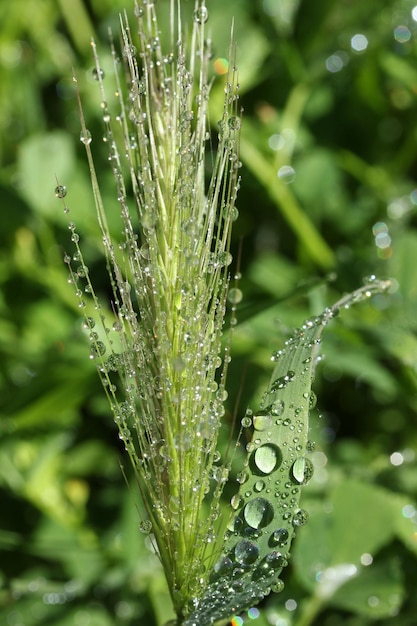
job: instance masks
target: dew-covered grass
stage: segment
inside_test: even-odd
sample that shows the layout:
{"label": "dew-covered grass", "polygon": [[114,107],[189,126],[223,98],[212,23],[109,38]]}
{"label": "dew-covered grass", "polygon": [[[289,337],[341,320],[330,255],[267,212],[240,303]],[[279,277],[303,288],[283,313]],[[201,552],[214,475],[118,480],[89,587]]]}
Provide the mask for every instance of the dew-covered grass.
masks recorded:
{"label": "dew-covered grass", "polygon": [[415,7],[406,0],[352,4],[207,1],[209,13],[190,0],[180,2],[182,30],[170,18],[170,1],[127,3],[123,0],[87,4],[28,1],[25,5],[5,0],[0,47],[1,202],[0,305],[1,394],[0,485],[2,508],[0,539],[0,621],[15,626],[36,624],[118,626],[218,623],[293,626],[413,623],[415,613],[416,503],[415,355],[416,265],[415,190]]}

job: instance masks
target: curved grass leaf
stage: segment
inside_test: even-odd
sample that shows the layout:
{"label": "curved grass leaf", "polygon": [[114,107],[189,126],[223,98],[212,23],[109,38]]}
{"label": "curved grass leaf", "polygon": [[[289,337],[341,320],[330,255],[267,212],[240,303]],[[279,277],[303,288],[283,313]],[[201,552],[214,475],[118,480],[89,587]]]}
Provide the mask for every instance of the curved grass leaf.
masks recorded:
{"label": "curved grass leaf", "polygon": [[272,356],[275,365],[269,386],[262,399],[259,412],[243,417],[243,426],[254,429],[243,471],[238,476],[239,490],[230,503],[233,510],[224,539],[224,546],[211,574],[209,586],[203,597],[195,602],[195,609],[183,626],[207,625],[241,612],[257,603],[272,591],[281,591],[284,585],[280,577],[281,570],[288,564],[290,546],[296,531],[308,521],[308,513],[300,507],[301,487],[307,483],[313,474],[313,466],[307,455],[312,447],[308,440],[310,410],[315,406],[316,398],[311,389],[317,355],[324,327],[339,311],[386,288],[387,282],[374,281],[346,297],[319,316],[305,322],[286,343],[285,348]]}

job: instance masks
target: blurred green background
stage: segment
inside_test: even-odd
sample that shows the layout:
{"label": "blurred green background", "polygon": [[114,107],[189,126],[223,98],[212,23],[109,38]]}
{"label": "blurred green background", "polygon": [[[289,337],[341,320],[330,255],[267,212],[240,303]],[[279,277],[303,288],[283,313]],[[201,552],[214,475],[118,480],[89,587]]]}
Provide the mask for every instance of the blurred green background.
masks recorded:
{"label": "blurred green background", "polygon": [[[280,347],[292,328],[360,285],[367,274],[392,279],[391,293],[348,311],[325,332],[323,361],[318,366],[315,387],[319,404],[313,418],[315,476],[303,497],[311,519],[296,539],[291,565],[285,572],[285,590],[242,618],[259,626],[364,626],[369,624],[415,626],[417,611],[417,336],[417,0],[318,0],[207,0],[216,57],[227,56],[231,20],[234,16],[244,121],[241,140],[242,179],[234,241],[235,259],[240,245],[243,298],[233,339],[227,421],[222,436],[226,441],[235,411],[240,419],[248,404],[255,409],[271,372],[270,353]],[[100,134],[100,111],[96,90],[90,89],[92,64],[90,37],[98,39],[105,71],[111,71],[106,35],[110,25],[118,33],[118,12],[126,8],[134,24],[133,5],[129,0],[3,0],[0,4],[0,242],[0,622],[8,626],[107,626],[160,625],[172,615],[159,564],[139,531],[140,507],[134,486],[129,491],[122,476],[123,453],[83,335],[77,304],[62,261],[64,250],[71,250],[66,217],[54,195],[55,176],[68,187],[68,205],[88,250],[88,261],[105,282],[105,270],[94,237],[95,214],[79,132],[78,112],[71,80],[73,66],[87,87],[83,97],[88,127]],[[103,168],[103,192],[107,207],[118,207],[99,141],[93,145]],[[223,90],[220,77],[213,86],[213,120]],[[166,21],[169,1],[159,0],[162,22]],[[182,0],[185,12],[192,13],[192,0]]]}

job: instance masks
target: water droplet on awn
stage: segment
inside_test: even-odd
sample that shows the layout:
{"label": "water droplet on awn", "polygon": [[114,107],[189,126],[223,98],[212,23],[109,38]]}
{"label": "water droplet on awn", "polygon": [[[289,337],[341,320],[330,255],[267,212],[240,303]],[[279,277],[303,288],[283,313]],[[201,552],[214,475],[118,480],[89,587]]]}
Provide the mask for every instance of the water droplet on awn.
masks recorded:
{"label": "water droplet on awn", "polygon": [[99,341],[96,341],[91,347],[90,357],[93,358],[99,357],[104,355],[106,351],[106,347],[103,342]]}
{"label": "water droplet on awn", "polygon": [[139,524],[139,530],[143,533],[145,534],[149,534],[151,532],[152,528],[152,522],[149,520],[142,520]]}
{"label": "water droplet on awn", "polygon": [[228,301],[232,303],[233,304],[237,304],[241,302],[243,297],[242,291],[240,289],[236,288],[231,288],[228,293]]}
{"label": "water droplet on awn", "polygon": [[200,6],[194,13],[194,19],[197,23],[202,24],[206,22],[207,22],[209,16],[207,7],[203,6]]}
{"label": "water droplet on awn", "polygon": [[228,119],[228,125],[231,130],[239,130],[241,125],[241,121],[239,117],[233,116]]}
{"label": "water droplet on awn", "polygon": [[90,131],[86,129],[85,131],[82,130],[80,134],[80,141],[85,144],[83,145],[88,145],[90,144],[92,140],[92,136]]}
{"label": "water droplet on awn", "polygon": [[60,199],[64,198],[67,194],[67,190],[66,186],[62,185],[58,185],[55,189],[55,193],[56,197],[60,198]]}
{"label": "water droplet on awn", "polygon": [[100,78],[103,79],[105,75],[104,71],[100,68],[95,67],[94,69],[93,67],[92,75],[94,80],[99,80]]}

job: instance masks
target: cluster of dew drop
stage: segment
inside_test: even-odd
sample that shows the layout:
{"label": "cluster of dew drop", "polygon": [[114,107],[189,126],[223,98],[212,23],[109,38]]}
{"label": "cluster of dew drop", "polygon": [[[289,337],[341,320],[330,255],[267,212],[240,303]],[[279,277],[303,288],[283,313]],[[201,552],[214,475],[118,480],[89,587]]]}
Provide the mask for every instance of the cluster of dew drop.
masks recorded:
{"label": "cluster of dew drop", "polygon": [[370,277],[364,287],[347,296],[320,316],[308,320],[287,340],[284,348],[271,356],[275,365],[271,382],[261,401],[258,413],[248,410],[242,420],[242,427],[253,430],[251,440],[247,447],[248,453],[244,469],[238,474],[239,491],[231,500],[232,513],[224,539],[223,549],[213,569],[208,590],[202,598],[196,598],[185,625],[210,624],[234,614],[242,612],[257,603],[272,591],[279,592],[285,587],[280,575],[290,558],[290,546],[297,530],[308,522],[308,512],[300,506],[301,488],[312,479],[314,468],[308,456],[315,448],[314,442],[309,439],[309,412],[316,407],[316,397],[311,388],[322,330],[341,310],[389,287],[389,282]]}
{"label": "cluster of dew drop", "polygon": [[[110,100],[106,75],[100,65],[96,44],[92,42],[95,65],[92,74],[98,85],[104,132],[102,137],[116,185],[122,232],[118,239],[109,227],[92,155],[93,137],[86,125],[80,102],[81,142],[85,145],[112,292],[111,311],[98,301],[80,246],[80,239],[73,222],[68,223],[76,253],[65,257],[90,340],[90,357],[95,360],[119,430],[119,435],[138,476],[149,518],[142,521],[139,530],[153,537],[173,585],[172,594],[178,610],[186,597],[200,593],[207,555],[216,539],[214,527],[219,516],[219,502],[231,464],[218,458],[217,437],[227,396],[225,383],[230,354],[221,345],[227,296],[233,311],[243,295],[238,288],[229,289],[230,246],[231,228],[238,212],[235,203],[239,185],[238,133],[239,126],[237,70],[232,65],[225,83],[225,105],[219,125],[218,147],[209,184],[205,184],[205,161],[211,138],[207,111],[210,80],[208,70],[212,47],[204,32],[209,13],[203,2],[196,2],[189,54],[179,29],[170,35],[175,47],[164,55],[153,2],[143,2],[135,8],[140,42],[134,46],[127,17],[122,18],[122,60],[112,42],[115,90]],[[58,184],[55,191],[69,214],[65,185]],[[211,499],[209,517],[200,519],[201,504],[208,495]],[[134,211],[130,205],[128,187],[133,191]]]}
{"label": "cluster of dew drop", "polygon": [[[273,357],[275,367],[272,382],[255,415],[249,410],[242,420],[242,428],[254,430],[245,465],[238,477],[239,491],[231,501],[232,514],[217,562],[211,570],[205,564],[214,561],[210,544],[216,544],[215,525],[219,515],[219,501],[231,465],[219,458],[217,436],[227,395],[225,388],[229,348],[221,355],[221,340],[227,297],[234,312],[243,295],[236,286],[229,289],[230,243],[231,226],[237,215],[235,201],[239,186],[237,76],[233,65],[225,82],[225,108],[219,124],[219,144],[209,188],[204,185],[205,149],[210,136],[207,121],[209,43],[203,30],[209,15],[204,3],[196,3],[191,60],[199,59],[201,67],[196,96],[192,66],[188,67],[182,39],[169,54],[162,54],[153,2],[144,2],[135,8],[139,30],[139,52],[133,44],[127,19],[122,23],[123,61],[128,71],[127,93],[121,78],[123,67],[112,43],[116,86],[115,97],[117,113],[113,114],[105,92],[105,77],[93,42],[95,65],[93,74],[100,91],[105,143],[116,185],[122,225],[122,239],[116,244],[108,226],[91,153],[92,134],[87,130],[81,108],[81,136],[89,160],[98,217],[112,286],[115,321],[111,322],[98,301],[83,256],[74,222],[68,222],[75,253],[65,258],[91,343],[91,358],[95,359],[124,444],[144,493],[149,518],[140,522],[141,531],[152,536],[158,547],[164,567],[170,570],[171,591],[178,614],[187,615],[184,625],[209,624],[250,607],[270,592],[283,589],[280,573],[288,561],[290,544],[296,529],[307,522],[308,514],[299,506],[300,488],[311,478],[313,469],[307,453],[313,448],[308,439],[308,415],[316,400],[310,388],[321,331],[337,311],[382,289],[376,279],[299,329]],[[210,516],[202,521],[199,512],[207,493],[211,498]],[[58,184],[55,191],[68,215],[65,185]],[[127,171],[137,213],[130,210],[125,180]],[[123,398],[119,398],[113,375],[118,375]]]}

